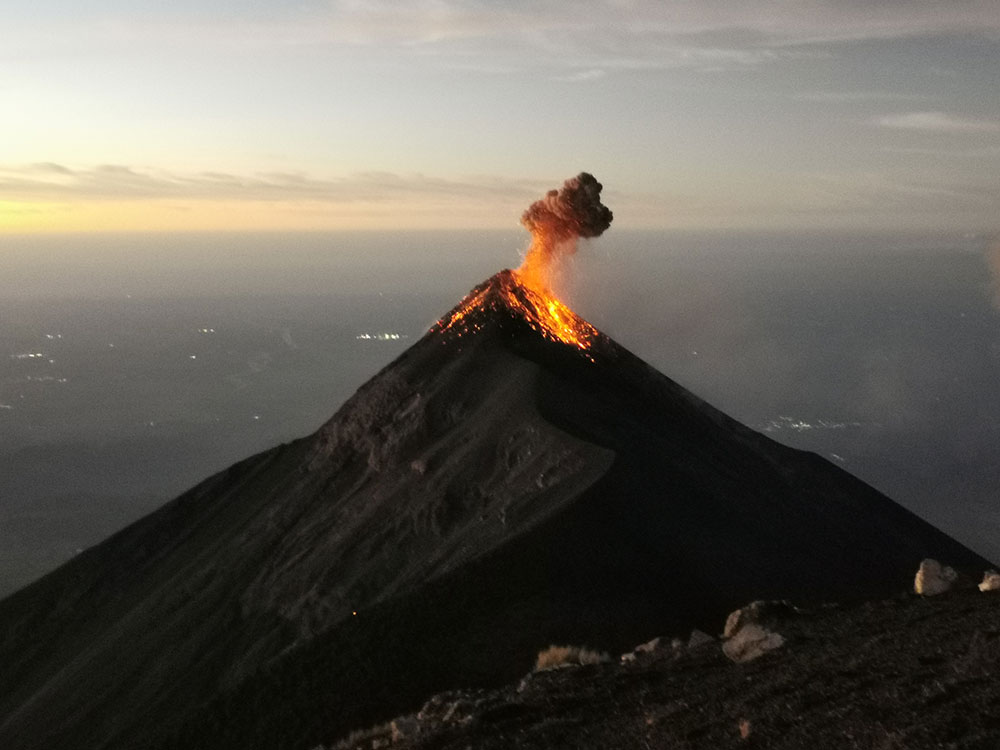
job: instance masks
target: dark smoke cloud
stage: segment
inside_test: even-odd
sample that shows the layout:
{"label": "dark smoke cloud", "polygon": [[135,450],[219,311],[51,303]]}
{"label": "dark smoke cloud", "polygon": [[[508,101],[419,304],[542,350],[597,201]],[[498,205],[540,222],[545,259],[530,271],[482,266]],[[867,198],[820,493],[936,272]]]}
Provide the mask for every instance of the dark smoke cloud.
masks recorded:
{"label": "dark smoke cloud", "polygon": [[522,215],[521,222],[533,235],[543,235],[559,241],[579,237],[587,238],[600,236],[610,225],[613,218],[612,212],[600,202],[601,184],[591,174],[583,172],[565,182],[561,190],[550,190],[545,197],[532,204]]}

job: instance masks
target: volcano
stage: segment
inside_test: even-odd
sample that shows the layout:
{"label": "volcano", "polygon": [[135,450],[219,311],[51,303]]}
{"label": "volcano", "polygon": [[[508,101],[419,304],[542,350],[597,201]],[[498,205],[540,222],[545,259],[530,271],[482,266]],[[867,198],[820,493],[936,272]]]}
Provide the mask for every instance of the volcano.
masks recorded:
{"label": "volcano", "polygon": [[222,748],[308,748],[419,706],[425,697],[448,688],[499,685],[529,671],[539,650],[555,642],[621,651],[655,635],[721,630],[726,613],[753,599],[789,599],[802,604],[893,595],[910,587],[920,559],[931,556],[980,574],[988,562],[819,456],[783,447],[726,416],[656,371],[558,302],[524,285],[516,272],[503,271],[476,288],[419,341],[369,381],[315,434],[239,462],[0,603],[0,746],[8,750]]}

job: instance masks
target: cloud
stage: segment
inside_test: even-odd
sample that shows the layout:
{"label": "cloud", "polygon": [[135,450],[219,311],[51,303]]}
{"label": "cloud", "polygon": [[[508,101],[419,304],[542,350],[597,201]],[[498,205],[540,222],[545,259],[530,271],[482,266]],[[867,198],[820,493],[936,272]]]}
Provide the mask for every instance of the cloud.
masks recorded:
{"label": "cloud", "polygon": [[[296,172],[207,172],[187,173],[126,165],[104,165],[82,168],[56,163],[0,166],[0,231],[23,230],[60,231],[125,230],[386,228],[391,227],[515,228],[522,209],[551,187],[551,180],[519,179],[482,175],[453,178],[371,171],[333,177]],[[669,190],[642,193],[609,188],[606,200],[626,228],[783,227],[894,227],[995,231],[1000,188],[987,177],[955,175],[952,180],[936,180],[878,171],[829,173],[786,173],[702,189],[689,184],[682,193]]]}
{"label": "cloud", "polygon": [[943,133],[995,133],[1000,132],[1000,121],[959,117],[938,111],[928,111],[926,112],[913,112],[882,116],[876,119],[876,124],[882,127],[895,129]]}
{"label": "cloud", "polygon": [[0,231],[129,231],[254,230],[514,227],[523,208],[551,185],[547,181],[475,175],[453,178],[371,171],[330,178],[297,172],[263,172],[244,174],[217,171],[190,173],[116,164],[79,168],[56,163],[0,166]]}
{"label": "cloud", "polygon": [[885,91],[822,91],[804,92],[793,94],[791,98],[800,101],[837,104],[885,101],[916,101],[925,100],[929,97],[924,95]]}
{"label": "cloud", "polygon": [[934,214],[944,208],[959,210],[990,209],[1000,202],[1000,186],[973,181],[959,182],[938,180],[931,182],[903,178],[877,171],[864,171],[817,175],[815,182],[821,202],[827,202],[829,210],[835,210],[839,207],[860,210],[876,206],[890,210],[902,208]]}
{"label": "cloud", "polygon": [[996,36],[1000,31],[1000,15],[993,0],[951,0],[947,3],[904,0],[865,2],[858,0],[745,0],[736,4],[730,0],[578,0],[570,5],[561,0],[508,0],[415,0],[405,3],[383,0],[336,0],[290,4],[253,13],[243,5],[229,12],[144,11],[141,4],[110,16],[98,10],[82,11],[71,21],[16,21],[0,32],[0,47],[5,57],[47,49],[60,53],[119,48],[148,49],[201,47],[213,50],[303,47],[337,49],[352,52],[443,59],[454,65],[479,63],[489,69],[528,69],[543,64],[579,72],[616,67],[704,67],[709,57],[719,64],[757,65],[795,57],[794,48],[860,40],[960,34]]}
{"label": "cloud", "polygon": [[607,76],[607,71],[600,69],[587,69],[564,75],[553,76],[552,80],[567,82],[584,82],[598,80]]}
{"label": "cloud", "polygon": [[746,0],[737,4],[727,0],[660,0],[579,0],[571,5],[555,0],[497,3],[492,0],[418,0],[404,4],[382,0],[338,0],[332,4],[332,18],[336,20],[340,34],[359,42],[383,43],[391,39],[428,43],[472,37],[482,38],[506,35],[545,36],[575,34],[597,38],[623,29],[629,37],[702,35],[721,32],[728,38],[751,35],[772,42],[790,44],[959,33],[988,33],[1000,30],[1000,21],[993,0],[951,0],[948,4],[909,0],[866,2],[847,0],[807,0],[790,4],[787,0]]}
{"label": "cloud", "polygon": [[221,172],[203,172],[188,174],[110,164],[76,170],[53,162],[16,166],[0,166],[0,198],[11,200],[128,200],[173,199],[260,200],[286,201],[308,200],[344,203],[393,201],[407,198],[458,199],[488,202],[500,200],[533,200],[548,183],[525,180],[520,181],[487,176],[458,179],[447,179],[422,175],[402,175],[385,172],[364,172],[338,178],[320,178],[294,172],[272,172],[243,175]]}
{"label": "cloud", "polygon": [[946,159],[993,159],[1000,158],[1000,145],[990,147],[961,149],[949,148],[926,148],[904,147],[886,147],[880,150],[886,153],[905,155],[931,156]]}

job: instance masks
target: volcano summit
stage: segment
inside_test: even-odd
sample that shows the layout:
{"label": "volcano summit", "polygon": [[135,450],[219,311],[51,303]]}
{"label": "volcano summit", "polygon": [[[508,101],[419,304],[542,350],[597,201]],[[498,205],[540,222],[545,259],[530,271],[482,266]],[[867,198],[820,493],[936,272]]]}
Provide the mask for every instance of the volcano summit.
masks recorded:
{"label": "volcano summit", "polygon": [[819,456],[786,448],[732,420],[662,375],[530,283],[520,271],[503,271],[479,286],[414,345],[370,380],[315,434],[251,457],[206,481],[0,604],[0,745],[8,750],[220,748],[307,748],[415,708],[430,694],[451,688],[502,684],[529,671],[539,649],[561,641],[621,652],[655,635],[721,630],[726,613],[756,598],[784,598],[804,603],[883,596],[907,589],[921,559],[931,556],[980,574],[988,562]]}

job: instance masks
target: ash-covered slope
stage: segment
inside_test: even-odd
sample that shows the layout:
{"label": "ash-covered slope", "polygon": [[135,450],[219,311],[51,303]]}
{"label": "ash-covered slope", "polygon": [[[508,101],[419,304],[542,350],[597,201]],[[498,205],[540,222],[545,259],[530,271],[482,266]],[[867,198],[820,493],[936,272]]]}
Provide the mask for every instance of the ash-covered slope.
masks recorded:
{"label": "ash-covered slope", "polygon": [[301,748],[412,708],[430,693],[452,687],[496,684],[525,673],[538,649],[560,640],[620,651],[650,636],[699,628],[717,630],[726,612],[751,599],[785,597],[807,602],[882,595],[904,589],[922,557],[932,556],[980,572],[988,563],[867,486],[817,456],[787,449],[728,419],[563,309],[553,312],[585,340],[575,345],[556,340],[534,315],[547,303],[504,272],[485,282],[435,328],[359,390],[317,434],[250,458],[214,477],[0,604],[0,742],[8,750],[75,748]]}

